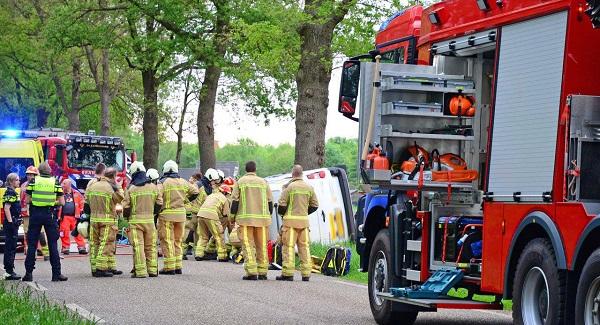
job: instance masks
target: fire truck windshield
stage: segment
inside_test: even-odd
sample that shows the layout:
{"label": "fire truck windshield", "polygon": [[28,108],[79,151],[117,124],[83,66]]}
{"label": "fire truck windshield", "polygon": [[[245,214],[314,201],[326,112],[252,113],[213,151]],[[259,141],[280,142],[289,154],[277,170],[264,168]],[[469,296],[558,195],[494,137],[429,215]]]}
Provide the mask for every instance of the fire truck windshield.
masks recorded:
{"label": "fire truck windshield", "polygon": [[69,150],[68,155],[69,166],[72,168],[94,170],[98,163],[104,163],[107,167],[111,167],[115,168],[119,171],[123,170],[125,158],[122,148],[110,146],[106,146],[91,144],[79,144],[73,146],[73,148]]}
{"label": "fire truck windshield", "polygon": [[8,174],[13,173],[17,173],[22,182],[24,182],[26,177],[25,173],[27,168],[34,165],[33,159],[29,158],[0,158],[0,180],[5,181]]}

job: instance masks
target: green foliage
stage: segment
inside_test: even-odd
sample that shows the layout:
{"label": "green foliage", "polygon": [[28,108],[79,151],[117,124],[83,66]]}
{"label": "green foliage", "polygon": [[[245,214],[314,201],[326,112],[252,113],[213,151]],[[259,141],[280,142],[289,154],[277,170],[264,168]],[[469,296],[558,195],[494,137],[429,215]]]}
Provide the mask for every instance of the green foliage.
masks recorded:
{"label": "green foliage", "polygon": [[94,324],[94,322],[83,319],[73,312],[69,310],[63,305],[56,305],[51,303],[43,296],[36,295],[30,288],[26,287],[20,289],[17,285],[11,286],[0,280],[0,318],[5,325],[36,324],[71,324],[75,325],[84,324]]}
{"label": "green foliage", "polygon": [[329,167],[336,166],[345,166],[348,175],[349,183],[355,187],[358,185],[357,163],[358,151],[358,143],[357,139],[351,139],[336,137],[328,140],[325,147],[325,166]]}
{"label": "green foliage", "polygon": [[241,167],[248,161],[253,159],[257,164],[257,174],[262,177],[289,172],[293,166],[294,156],[294,147],[289,144],[282,144],[276,147],[269,145],[262,146],[249,139],[240,139],[237,144],[229,144],[217,149],[216,156],[218,161],[238,161]]}
{"label": "green foliage", "polygon": [[[362,284],[368,284],[368,273],[358,271],[360,267],[360,257],[356,250],[356,245],[351,242],[344,242],[335,244],[345,247],[350,248],[352,254],[350,264],[350,269],[348,274],[344,276],[340,277],[340,279],[346,280]],[[325,256],[329,246],[324,244],[314,242],[310,244],[310,251],[311,255],[321,258]]]}

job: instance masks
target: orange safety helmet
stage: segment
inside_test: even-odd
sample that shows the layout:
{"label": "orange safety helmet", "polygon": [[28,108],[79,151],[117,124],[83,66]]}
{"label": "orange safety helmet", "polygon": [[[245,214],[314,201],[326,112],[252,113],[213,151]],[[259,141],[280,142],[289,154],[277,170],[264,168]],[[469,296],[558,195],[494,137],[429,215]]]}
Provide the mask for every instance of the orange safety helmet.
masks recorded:
{"label": "orange safety helmet", "polygon": [[39,175],[39,169],[34,166],[30,166],[26,169],[26,173],[24,174],[30,174]]}
{"label": "orange safety helmet", "polygon": [[232,177],[228,177],[224,179],[223,183],[224,185],[233,186],[235,185],[235,181]]}
{"label": "orange safety helmet", "polygon": [[231,194],[232,190],[230,186],[225,184],[223,184],[219,186],[219,190],[223,193],[227,194]]}
{"label": "orange safety helmet", "polygon": [[421,160],[421,158],[423,158],[426,165],[428,165],[430,160],[430,156],[428,152],[422,147],[416,144],[415,145],[408,147],[408,151],[410,154],[415,160],[417,162]]}
{"label": "orange safety helmet", "polygon": [[[470,109],[473,105],[473,97],[467,97],[463,95],[458,95],[453,97],[452,97],[449,103],[449,107],[451,115],[467,115]],[[474,109],[472,112],[474,116]]]}

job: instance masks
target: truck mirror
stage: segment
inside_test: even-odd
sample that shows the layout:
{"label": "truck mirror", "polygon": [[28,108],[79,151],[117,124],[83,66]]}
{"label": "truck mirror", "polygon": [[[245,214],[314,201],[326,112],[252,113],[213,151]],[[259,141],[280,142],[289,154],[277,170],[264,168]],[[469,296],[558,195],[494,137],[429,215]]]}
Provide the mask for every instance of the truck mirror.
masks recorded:
{"label": "truck mirror", "polygon": [[341,79],[340,92],[338,107],[338,111],[350,119],[354,114],[356,110],[356,104],[358,95],[358,91],[360,74],[360,61],[355,60],[344,61]]}

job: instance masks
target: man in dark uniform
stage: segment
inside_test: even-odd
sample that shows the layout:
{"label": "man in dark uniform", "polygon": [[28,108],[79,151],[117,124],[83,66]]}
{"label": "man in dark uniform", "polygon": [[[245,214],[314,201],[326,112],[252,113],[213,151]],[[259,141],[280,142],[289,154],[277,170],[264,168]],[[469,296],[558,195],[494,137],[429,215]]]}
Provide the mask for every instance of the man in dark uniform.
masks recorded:
{"label": "man in dark uniform", "polygon": [[18,280],[22,278],[14,272],[14,262],[17,244],[18,232],[19,227],[22,221],[20,201],[17,193],[15,189],[19,187],[19,176],[15,173],[11,173],[7,176],[6,183],[6,191],[2,199],[4,212],[3,228],[5,232],[4,265],[6,273],[3,280]]}
{"label": "man in dark uniform", "polygon": [[36,176],[28,185],[26,191],[27,196],[26,200],[30,207],[30,222],[27,235],[28,247],[25,263],[26,273],[22,280],[29,282],[33,280],[32,273],[35,267],[36,244],[38,241],[42,227],[43,227],[47,235],[52,273],[52,281],[66,281],[68,278],[61,274],[61,267],[59,254],[57,244],[59,238],[58,223],[55,211],[55,206],[64,206],[65,202],[62,189],[59,183],[55,178],[51,176],[51,168],[47,162],[42,162],[39,167],[40,176]]}

